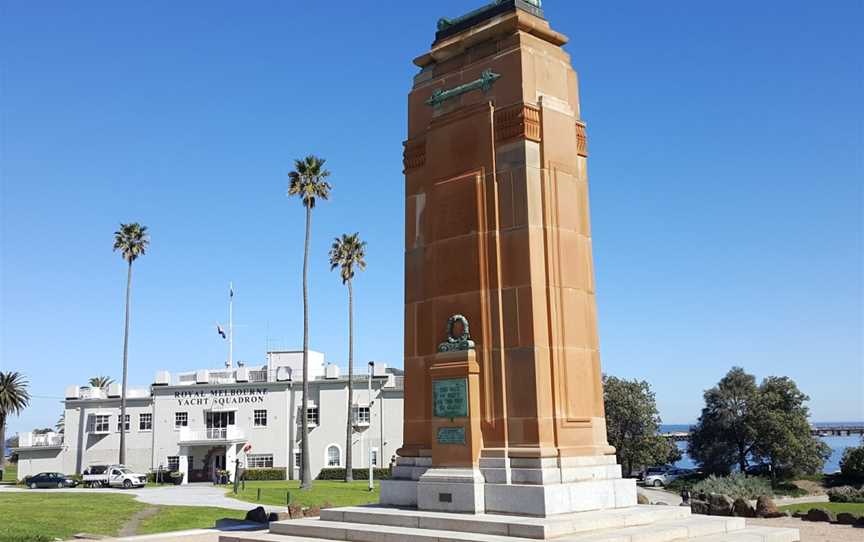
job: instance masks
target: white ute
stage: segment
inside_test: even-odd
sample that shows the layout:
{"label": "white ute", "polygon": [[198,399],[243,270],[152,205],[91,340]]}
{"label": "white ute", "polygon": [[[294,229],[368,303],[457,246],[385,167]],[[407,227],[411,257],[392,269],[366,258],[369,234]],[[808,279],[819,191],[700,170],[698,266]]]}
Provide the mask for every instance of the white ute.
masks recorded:
{"label": "white ute", "polygon": [[130,489],[144,487],[147,481],[147,475],[136,473],[124,465],[95,465],[88,468],[83,475],[83,482],[91,487],[112,487]]}

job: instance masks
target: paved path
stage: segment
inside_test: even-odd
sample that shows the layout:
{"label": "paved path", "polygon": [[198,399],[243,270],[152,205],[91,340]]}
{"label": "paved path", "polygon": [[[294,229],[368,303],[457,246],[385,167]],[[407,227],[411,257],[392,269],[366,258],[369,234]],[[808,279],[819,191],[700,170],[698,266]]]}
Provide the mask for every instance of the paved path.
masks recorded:
{"label": "paved path", "polygon": [[[96,489],[82,488],[60,489],[29,489],[17,487],[0,487],[0,494],[10,492],[43,493],[56,493],[60,492],[105,494],[109,493],[130,494],[135,496],[138,501],[154,505],[177,506],[205,506],[247,511],[255,508],[258,504],[241,501],[227,497],[224,493],[229,490],[224,487],[216,487],[206,483],[204,484],[190,484],[183,486],[168,485],[164,486],[125,490],[121,489]],[[286,507],[263,505],[268,512],[284,511]]]}
{"label": "paved path", "polygon": [[671,506],[680,506],[682,500],[680,496],[676,494],[660,489],[653,489],[641,486],[637,486],[637,492],[647,497],[652,504],[659,502],[661,502]]}

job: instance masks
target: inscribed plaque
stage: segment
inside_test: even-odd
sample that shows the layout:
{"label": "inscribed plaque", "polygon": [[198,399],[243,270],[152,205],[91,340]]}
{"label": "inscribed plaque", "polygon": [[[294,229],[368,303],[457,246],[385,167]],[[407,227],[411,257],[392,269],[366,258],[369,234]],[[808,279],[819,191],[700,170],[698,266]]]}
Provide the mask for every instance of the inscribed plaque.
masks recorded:
{"label": "inscribed plaque", "polygon": [[440,427],[437,432],[437,443],[445,445],[465,445],[465,427]]}
{"label": "inscribed plaque", "polygon": [[467,378],[460,378],[458,379],[441,379],[433,381],[433,415],[436,417],[445,418],[468,417],[468,403]]}

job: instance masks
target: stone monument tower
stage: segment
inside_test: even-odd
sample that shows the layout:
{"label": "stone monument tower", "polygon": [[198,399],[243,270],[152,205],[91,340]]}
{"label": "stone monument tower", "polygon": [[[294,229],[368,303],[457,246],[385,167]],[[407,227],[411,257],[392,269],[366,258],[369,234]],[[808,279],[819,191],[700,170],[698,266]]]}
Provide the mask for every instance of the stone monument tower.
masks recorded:
{"label": "stone monument tower", "polygon": [[406,192],[405,315],[405,392],[404,437],[394,481],[386,484],[381,502],[445,511],[490,511],[541,515],[635,505],[635,485],[622,477],[606,437],[598,341],[587,176],[587,137],[580,113],[578,78],[563,47],[569,39],[549,27],[538,0],[499,0],[457,19],[440,19],[432,49],[413,61],[420,68],[408,100],[408,136],[404,150]]}

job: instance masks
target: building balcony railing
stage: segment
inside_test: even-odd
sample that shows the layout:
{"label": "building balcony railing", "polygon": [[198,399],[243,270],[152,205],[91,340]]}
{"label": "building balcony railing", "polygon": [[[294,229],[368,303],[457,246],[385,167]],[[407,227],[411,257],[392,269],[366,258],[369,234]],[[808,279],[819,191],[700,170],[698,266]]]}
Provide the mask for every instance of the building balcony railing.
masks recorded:
{"label": "building balcony railing", "polygon": [[179,438],[180,443],[205,442],[235,442],[245,440],[243,431],[236,427],[232,426],[231,427],[207,428],[196,430],[189,428],[181,428]]}
{"label": "building balcony railing", "polygon": [[23,448],[30,447],[62,447],[64,442],[64,437],[60,434],[51,433],[47,434],[38,434],[29,432],[19,434],[19,447]]}

